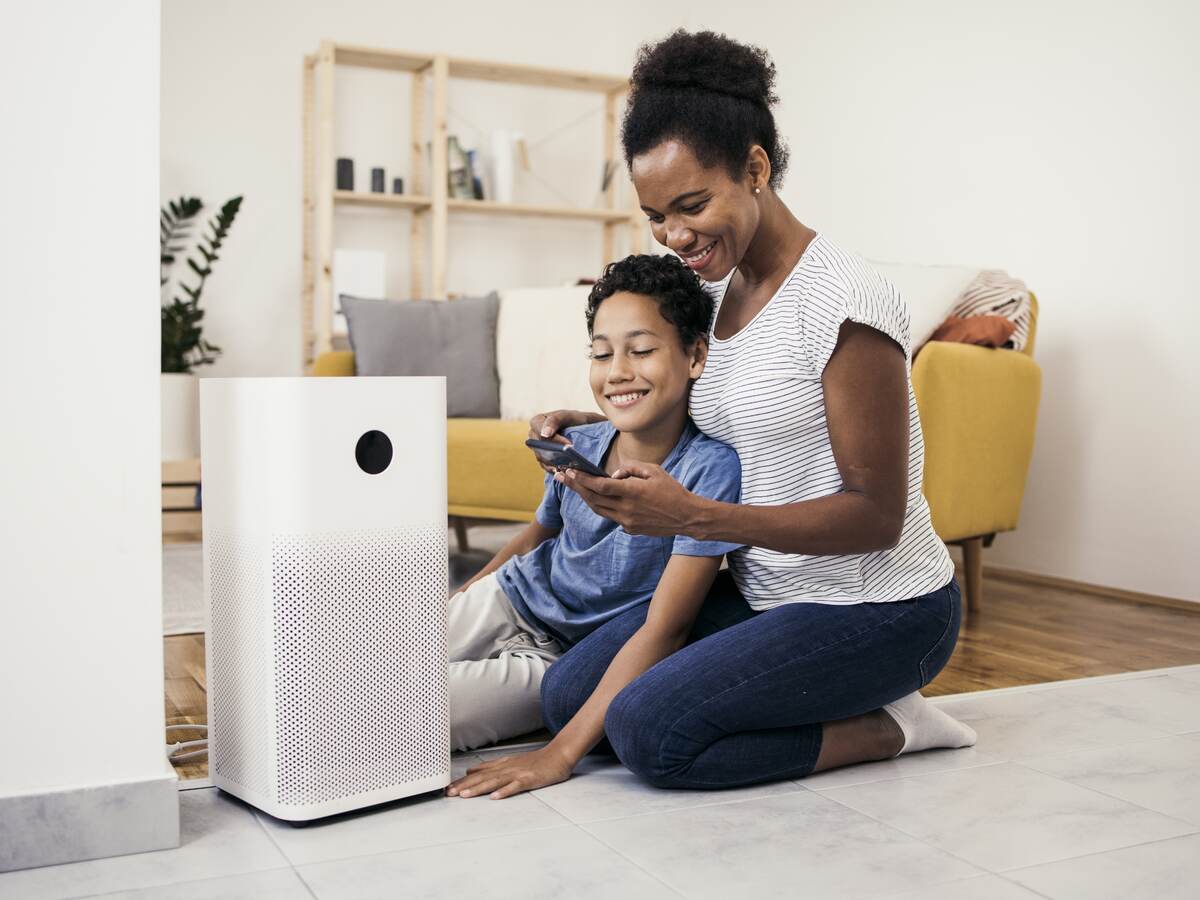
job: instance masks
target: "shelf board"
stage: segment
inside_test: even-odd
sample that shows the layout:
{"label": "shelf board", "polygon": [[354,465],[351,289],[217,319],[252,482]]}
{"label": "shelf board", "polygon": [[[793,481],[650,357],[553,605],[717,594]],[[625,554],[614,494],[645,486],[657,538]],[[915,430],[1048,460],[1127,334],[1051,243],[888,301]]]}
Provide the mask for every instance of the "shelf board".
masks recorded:
{"label": "shelf board", "polygon": [[447,204],[451,211],[504,215],[572,219],[603,222],[629,222],[633,216],[628,209],[574,208],[473,200],[451,199]]}
{"label": "shelf board", "polygon": [[485,62],[451,58],[449,62],[449,73],[451,77],[535,86],[608,93],[627,90],[629,83],[627,78],[515,64]]}
{"label": "shelf board", "polygon": [[[578,208],[459,199],[448,199],[448,211],[482,214],[552,218],[602,222],[629,223],[633,216],[629,210],[593,208]],[[428,211],[432,205],[432,198],[422,195],[401,195],[377,193],[342,191],[334,191],[334,202],[339,205],[352,205],[391,208],[405,208],[420,211]]]}
{"label": "shelf board", "polygon": [[[449,57],[448,62],[449,77],[533,86],[608,93],[624,92],[629,86],[628,79],[623,77],[531,66],[521,64],[489,62]],[[432,55],[343,44],[334,44],[334,60],[336,64],[409,72],[421,72],[432,66],[434,59]]]}
{"label": "shelf board", "polygon": [[401,71],[416,72],[421,71],[432,65],[434,56],[429,55],[343,44],[334,44],[334,60],[336,64]]}
{"label": "shelf board", "polygon": [[433,204],[431,198],[423,195],[395,194],[334,190],[334,200],[335,204],[400,208],[407,208],[417,210],[426,210]]}

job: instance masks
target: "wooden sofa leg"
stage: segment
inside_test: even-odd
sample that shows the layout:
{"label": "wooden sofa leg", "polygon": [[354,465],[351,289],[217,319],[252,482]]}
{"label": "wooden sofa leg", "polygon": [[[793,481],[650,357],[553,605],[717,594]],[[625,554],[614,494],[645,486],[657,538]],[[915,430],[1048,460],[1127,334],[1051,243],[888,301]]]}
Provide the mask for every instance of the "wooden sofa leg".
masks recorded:
{"label": "wooden sofa leg", "polygon": [[468,534],[466,520],[460,516],[453,516],[452,520],[455,532],[458,549],[460,553],[465,553],[469,552]]}
{"label": "wooden sofa leg", "polygon": [[961,542],[963,553],[965,582],[963,589],[964,613],[978,611],[982,597],[982,560],[983,540],[980,536]]}

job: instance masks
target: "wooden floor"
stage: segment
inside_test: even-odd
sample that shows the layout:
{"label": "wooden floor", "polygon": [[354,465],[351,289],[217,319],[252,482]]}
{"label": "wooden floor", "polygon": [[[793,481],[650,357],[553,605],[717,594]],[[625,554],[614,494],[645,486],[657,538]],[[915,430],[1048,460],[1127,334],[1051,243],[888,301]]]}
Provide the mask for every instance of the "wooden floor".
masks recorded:
{"label": "wooden floor", "polygon": [[[932,696],[1200,663],[1200,605],[1193,611],[1106,598],[1081,591],[1026,584],[986,575],[982,607],[967,617],[950,663],[922,693]],[[202,723],[206,720],[203,635],[164,637],[167,724]],[[207,778],[207,760],[202,756],[197,762],[176,766],[181,778]],[[193,734],[172,734],[173,740],[189,739]]]}

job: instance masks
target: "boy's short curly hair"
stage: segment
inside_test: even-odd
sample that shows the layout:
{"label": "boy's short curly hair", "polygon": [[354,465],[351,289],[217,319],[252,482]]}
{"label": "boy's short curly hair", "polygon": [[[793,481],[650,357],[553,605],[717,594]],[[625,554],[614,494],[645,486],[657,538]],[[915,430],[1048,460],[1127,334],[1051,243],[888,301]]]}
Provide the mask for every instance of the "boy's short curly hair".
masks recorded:
{"label": "boy's short curly hair", "polygon": [[750,149],[755,143],[763,148],[771,164],[770,188],[780,189],[788,162],[788,150],[779,136],[771,108],[779,101],[775,91],[776,68],[766,51],[711,31],[687,32],[681,28],[659,42],[641,46],[631,77],[631,91],[623,122],[622,141],[626,162],[668,140],[677,140],[689,147],[704,167],[723,166],[735,181],[743,176]]}
{"label": "boy's short curly hair", "polygon": [[622,291],[651,297],[656,303],[663,318],[675,326],[684,347],[689,347],[698,339],[707,339],[714,306],[711,296],[703,289],[698,278],[677,256],[631,255],[608,265],[589,293],[586,311],[588,334],[592,336],[596,312],[601,303],[615,293]]}

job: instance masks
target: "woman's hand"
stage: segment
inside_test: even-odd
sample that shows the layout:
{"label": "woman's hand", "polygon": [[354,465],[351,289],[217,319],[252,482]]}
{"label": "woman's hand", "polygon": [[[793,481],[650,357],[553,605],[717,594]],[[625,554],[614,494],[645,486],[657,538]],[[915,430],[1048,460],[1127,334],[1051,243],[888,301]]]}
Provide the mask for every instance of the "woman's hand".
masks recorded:
{"label": "woman's hand", "polygon": [[688,534],[700,502],[698,497],[687,490],[660,466],[635,462],[625,463],[611,478],[595,477],[571,468],[555,476],[574,491],[598,514],[617,523],[631,534],[666,536]]}
{"label": "woman's hand", "polygon": [[446,792],[449,796],[471,797],[490,794],[491,799],[501,799],[567,780],[570,776],[577,760],[570,758],[551,744],[534,751],[487,762],[468,770],[467,774],[454,781],[447,787]]}

